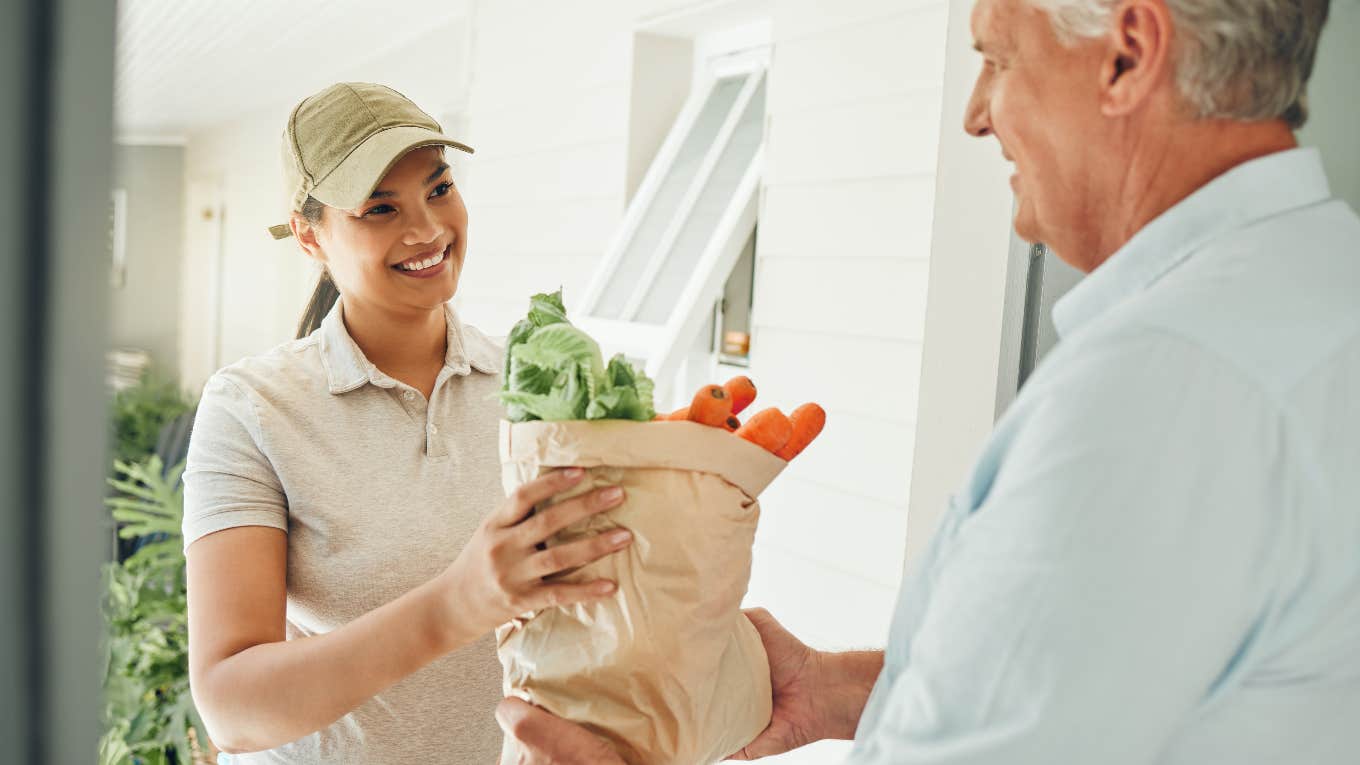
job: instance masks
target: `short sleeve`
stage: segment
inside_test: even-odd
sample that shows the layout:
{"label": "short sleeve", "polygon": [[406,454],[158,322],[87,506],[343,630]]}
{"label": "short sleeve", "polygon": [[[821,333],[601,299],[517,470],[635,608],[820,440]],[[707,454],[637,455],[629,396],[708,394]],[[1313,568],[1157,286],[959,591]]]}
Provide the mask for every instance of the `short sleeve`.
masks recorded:
{"label": "short sleeve", "polygon": [[196,415],[183,477],[184,487],[183,537],[185,548],[205,535],[231,528],[247,526],[265,526],[287,531],[287,502],[278,476],[262,447],[262,435],[254,405],[239,386],[220,374],[214,376],[205,387]]}

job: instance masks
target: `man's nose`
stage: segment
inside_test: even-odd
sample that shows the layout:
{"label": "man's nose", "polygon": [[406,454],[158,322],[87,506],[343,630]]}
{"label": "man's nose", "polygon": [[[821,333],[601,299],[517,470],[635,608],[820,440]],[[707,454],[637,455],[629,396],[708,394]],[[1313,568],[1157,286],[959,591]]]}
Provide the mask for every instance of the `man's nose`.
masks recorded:
{"label": "man's nose", "polygon": [[965,132],[975,137],[984,137],[993,133],[990,121],[989,100],[980,77],[970,97],[968,105],[965,112],[964,127]]}

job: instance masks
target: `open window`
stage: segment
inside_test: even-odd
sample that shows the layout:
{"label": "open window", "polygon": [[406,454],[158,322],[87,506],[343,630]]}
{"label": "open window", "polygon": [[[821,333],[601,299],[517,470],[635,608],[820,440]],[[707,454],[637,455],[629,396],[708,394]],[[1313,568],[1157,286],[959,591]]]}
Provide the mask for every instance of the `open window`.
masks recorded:
{"label": "open window", "polygon": [[[718,58],[704,66],[704,82],[697,83],[639,186],[614,239],[592,279],[581,304],[580,323],[613,350],[642,361],[664,401],[697,343],[738,363],[749,353],[749,320],[754,262],[754,243],[764,142],[767,56],[764,48]],[[744,331],[747,341],[728,345],[717,335],[729,332],[734,341]]]}

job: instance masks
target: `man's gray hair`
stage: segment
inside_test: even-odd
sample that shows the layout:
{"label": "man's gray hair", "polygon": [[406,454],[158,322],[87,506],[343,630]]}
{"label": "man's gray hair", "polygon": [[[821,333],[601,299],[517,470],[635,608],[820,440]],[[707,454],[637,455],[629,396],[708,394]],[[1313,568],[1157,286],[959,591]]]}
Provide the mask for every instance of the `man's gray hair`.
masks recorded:
{"label": "man's gray hair", "polygon": [[[1328,14],[1329,0],[1166,0],[1173,22],[1172,60],[1179,92],[1196,117],[1250,121],[1282,119],[1296,130],[1307,120],[1306,85],[1312,71],[1319,37]],[[1032,5],[1048,13],[1060,40],[1066,44],[1110,33],[1118,0],[1028,0]]]}

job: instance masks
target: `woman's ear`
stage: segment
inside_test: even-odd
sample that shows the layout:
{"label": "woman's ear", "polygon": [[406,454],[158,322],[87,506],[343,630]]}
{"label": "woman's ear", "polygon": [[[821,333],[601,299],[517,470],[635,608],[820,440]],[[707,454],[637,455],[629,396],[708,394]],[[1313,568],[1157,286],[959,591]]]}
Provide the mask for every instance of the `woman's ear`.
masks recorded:
{"label": "woman's ear", "polygon": [[317,227],[297,211],[290,214],[289,225],[298,244],[307,256],[318,262],[324,267],[327,261],[323,248],[319,242]]}

